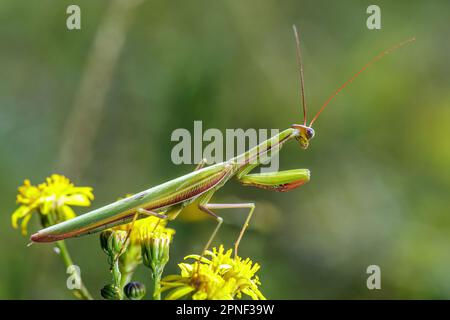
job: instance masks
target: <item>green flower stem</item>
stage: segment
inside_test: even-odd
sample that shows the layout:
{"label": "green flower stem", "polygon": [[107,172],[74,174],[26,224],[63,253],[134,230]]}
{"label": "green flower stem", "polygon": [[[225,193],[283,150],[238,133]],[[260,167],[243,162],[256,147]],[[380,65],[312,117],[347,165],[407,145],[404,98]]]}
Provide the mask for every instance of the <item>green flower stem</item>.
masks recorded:
{"label": "green flower stem", "polygon": [[160,291],[161,287],[160,281],[161,283],[161,273],[157,274],[155,274],[154,278],[154,282],[153,299],[156,300],[161,300],[161,295]]}
{"label": "green flower stem", "polygon": [[122,300],[123,298],[123,293],[122,295],[123,289],[121,283],[122,276],[120,271],[118,258],[115,258],[111,267],[112,267],[111,271],[113,276],[113,281],[114,285],[120,289],[119,292],[119,300]]}
{"label": "green flower stem", "polygon": [[[64,241],[62,240],[56,243],[56,244],[59,249],[59,254],[61,257],[66,267],[67,268],[72,265],[74,264]],[[80,280],[81,284],[80,289],[77,289],[73,290],[73,294],[78,298],[86,300],[93,300],[93,299],[87,288],[85,287],[80,274]]]}
{"label": "green flower stem", "polygon": [[[74,265],[73,261],[65,244],[64,240],[55,242],[59,250],[59,255],[62,259],[66,267],[66,271],[69,266]],[[76,289],[72,290],[73,293],[77,298],[87,300],[94,300],[86,287],[85,287],[80,274],[80,281],[81,285],[80,289]],[[43,221],[44,228],[54,224],[54,220],[51,214],[45,215],[47,221]],[[41,217],[44,217],[44,215],[40,214]]]}

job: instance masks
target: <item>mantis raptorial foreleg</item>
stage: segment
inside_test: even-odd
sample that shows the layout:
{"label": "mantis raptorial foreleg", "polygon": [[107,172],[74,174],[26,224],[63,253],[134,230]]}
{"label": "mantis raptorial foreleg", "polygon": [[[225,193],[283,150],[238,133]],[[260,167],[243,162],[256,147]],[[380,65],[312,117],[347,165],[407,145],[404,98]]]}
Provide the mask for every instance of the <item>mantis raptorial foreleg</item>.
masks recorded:
{"label": "mantis raptorial foreleg", "polygon": [[310,171],[307,169],[296,169],[284,171],[254,174],[245,174],[236,178],[240,183],[246,186],[252,186],[264,189],[279,191],[288,191],[300,186],[306,183],[310,180]]}

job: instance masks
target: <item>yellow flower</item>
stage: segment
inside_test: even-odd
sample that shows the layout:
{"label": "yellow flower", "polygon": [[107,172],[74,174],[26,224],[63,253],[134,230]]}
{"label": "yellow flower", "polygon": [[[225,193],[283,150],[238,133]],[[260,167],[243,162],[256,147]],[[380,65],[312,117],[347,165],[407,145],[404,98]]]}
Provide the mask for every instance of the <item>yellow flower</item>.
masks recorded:
{"label": "yellow flower", "polygon": [[181,270],[181,275],[172,275],[165,277],[161,282],[162,286],[161,293],[167,290],[171,290],[165,298],[167,300],[174,300],[182,298],[190,293],[193,300],[229,300],[233,299],[230,283],[228,283],[208,265],[197,262],[193,263],[194,264],[182,263],[178,265]]}
{"label": "yellow flower", "polygon": [[170,228],[166,228],[167,220],[161,219],[154,216],[149,217],[134,221],[134,225],[132,225],[132,222],[118,226],[112,228],[118,230],[122,230],[129,231],[132,227],[130,234],[130,244],[139,244],[143,241],[145,241],[151,233],[156,232],[166,233],[171,237],[175,232],[175,230]]}
{"label": "yellow flower", "polygon": [[165,299],[178,299],[192,293],[192,299],[228,299],[241,298],[243,293],[256,300],[265,298],[257,287],[261,284],[256,273],[260,268],[259,264],[253,262],[248,258],[244,260],[239,257],[232,257],[232,248],[226,251],[222,245],[220,247],[206,252],[204,257],[197,255],[190,255],[184,258],[196,260],[193,264],[183,263],[179,264],[181,271],[181,275],[168,276],[163,279],[163,291],[173,289]]}
{"label": "yellow flower", "polygon": [[[111,229],[116,230],[122,230],[129,231],[131,228],[130,237],[130,244],[135,245],[135,244],[140,245],[142,241],[145,241],[148,235],[153,232],[160,232],[167,233],[170,237],[175,233],[175,229],[166,228],[167,220],[162,219],[155,216],[149,216],[149,217],[141,219],[125,224],[116,226]],[[124,198],[129,198],[134,194],[126,194]],[[122,197],[118,200],[123,199]]]}
{"label": "yellow flower", "polygon": [[267,300],[257,287],[262,284],[261,283],[256,273],[260,268],[260,265],[257,263],[253,263],[248,257],[244,261],[241,257],[236,257],[230,269],[224,273],[223,277],[228,280],[234,279],[235,283],[235,293],[237,298],[241,298],[243,293],[249,296],[254,300]]}
{"label": "yellow flower", "polygon": [[37,186],[31,185],[30,180],[25,180],[23,185],[18,188],[17,202],[21,206],[12,214],[12,226],[18,229],[18,221],[22,218],[21,225],[22,234],[26,235],[27,231],[27,225],[34,211],[37,211],[41,218],[48,217],[49,213],[52,214],[51,221],[58,222],[70,219],[75,217],[75,213],[70,206],[89,206],[94,198],[91,187],[75,187],[65,176],[54,174],[47,178],[45,182]]}

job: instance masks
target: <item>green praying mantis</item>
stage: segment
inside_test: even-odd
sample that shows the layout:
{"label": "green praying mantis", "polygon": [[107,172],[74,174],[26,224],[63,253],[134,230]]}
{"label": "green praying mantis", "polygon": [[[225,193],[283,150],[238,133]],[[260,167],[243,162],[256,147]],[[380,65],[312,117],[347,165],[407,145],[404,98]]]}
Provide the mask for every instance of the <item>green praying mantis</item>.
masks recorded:
{"label": "green praying mantis", "polygon": [[310,181],[310,171],[306,169],[298,169],[267,173],[249,173],[278,152],[284,144],[291,140],[296,140],[302,149],[307,149],[310,141],[315,135],[312,125],[334,97],[372,64],[394,50],[416,39],[412,38],[402,42],[382,52],[367,63],[329,97],[307,126],[306,106],[303,71],[299,38],[297,28],[293,26],[296,43],[297,62],[300,75],[300,87],[303,112],[303,124],[293,124],[287,129],[243,153],[224,162],[208,166],[203,162],[192,172],[126,198],[81,215],[75,218],[43,229],[31,236],[32,242],[51,242],[97,232],[115,226],[131,222],[149,216],[153,216],[163,219],[173,220],[186,208],[193,206],[199,209],[216,220],[217,224],[204,247],[203,252],[208,249],[222,224],[223,220],[215,211],[225,209],[236,209],[241,208],[248,209],[247,217],[234,244],[234,254],[237,255],[239,244],[249,224],[255,208],[255,203],[211,203],[212,196],[232,178],[236,178],[242,185],[283,192],[294,189]]}

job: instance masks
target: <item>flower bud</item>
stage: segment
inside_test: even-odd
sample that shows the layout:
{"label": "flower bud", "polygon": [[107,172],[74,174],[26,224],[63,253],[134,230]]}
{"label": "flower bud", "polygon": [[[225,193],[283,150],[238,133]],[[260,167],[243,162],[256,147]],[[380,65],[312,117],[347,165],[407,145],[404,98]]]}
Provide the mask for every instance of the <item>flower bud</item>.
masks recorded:
{"label": "flower bud", "polygon": [[122,230],[105,230],[100,235],[100,243],[102,248],[108,256],[114,257],[123,251],[123,249],[126,244],[127,236],[127,232]]}
{"label": "flower bud", "polygon": [[108,241],[108,240],[111,235],[113,231],[108,229],[100,233],[100,244],[103,251],[107,254],[109,254]]}
{"label": "flower bud", "polygon": [[131,300],[140,300],[145,296],[146,290],[145,285],[139,282],[129,282],[124,288],[124,292],[127,297]]}
{"label": "flower bud", "polygon": [[169,259],[169,248],[171,240],[171,234],[164,232],[157,232],[149,232],[142,237],[141,246],[142,256],[144,265],[145,265],[151,269],[154,277],[160,277],[165,266]]}
{"label": "flower bud", "polygon": [[111,300],[120,300],[120,289],[119,287],[112,284],[107,284],[109,285],[105,285],[101,290],[101,294],[104,299]]}

